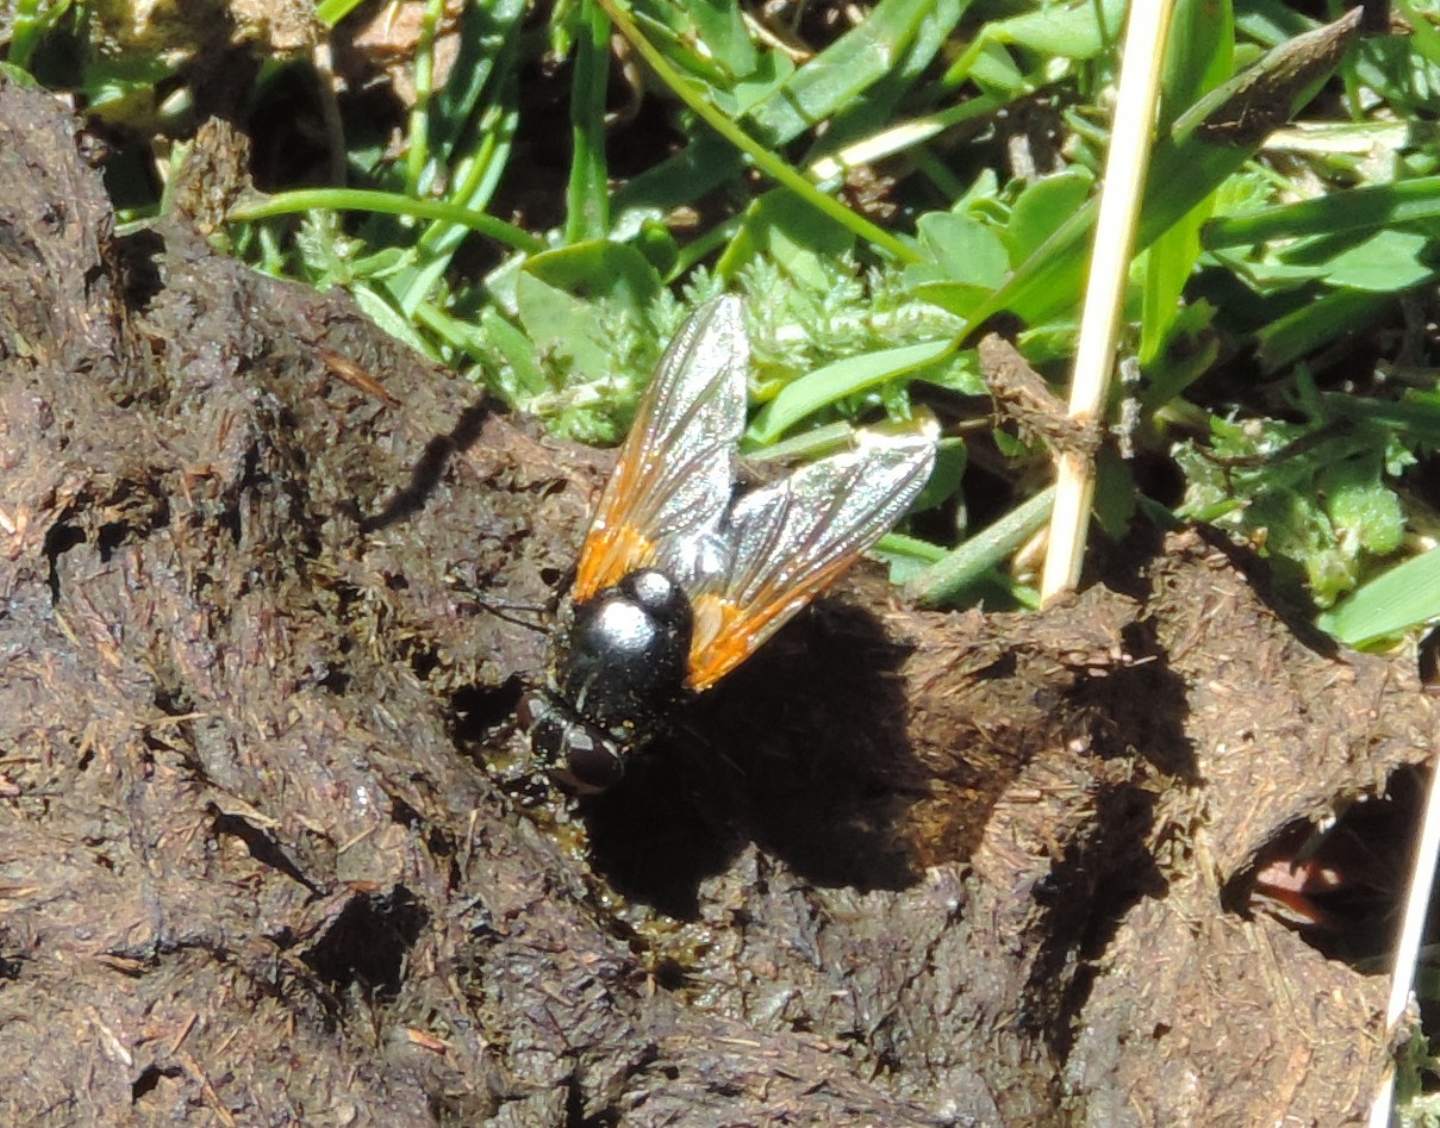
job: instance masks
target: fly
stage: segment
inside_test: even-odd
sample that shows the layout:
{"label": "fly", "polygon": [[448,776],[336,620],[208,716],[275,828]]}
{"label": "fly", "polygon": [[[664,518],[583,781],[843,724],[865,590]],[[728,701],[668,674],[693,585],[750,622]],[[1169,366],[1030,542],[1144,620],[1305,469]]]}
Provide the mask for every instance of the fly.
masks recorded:
{"label": "fly", "polygon": [[739,299],[726,295],[699,307],[670,343],[644,396],[583,543],[572,591],[562,605],[551,640],[544,687],[521,701],[519,720],[548,770],[577,792],[601,792],[621,779],[628,759],[659,734],[680,705],[716,684],[837,578],[906,512],[930,476],[935,456],[934,426],[898,433],[858,431],[852,449],[804,465],[788,476],[735,498],[739,443],[744,427],[750,349]]}

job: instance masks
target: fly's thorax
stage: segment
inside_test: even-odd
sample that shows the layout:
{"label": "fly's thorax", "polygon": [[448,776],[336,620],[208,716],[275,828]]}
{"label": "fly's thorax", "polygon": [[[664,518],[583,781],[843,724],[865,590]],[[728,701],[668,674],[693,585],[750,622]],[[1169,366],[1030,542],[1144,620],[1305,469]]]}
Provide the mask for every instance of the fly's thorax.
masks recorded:
{"label": "fly's thorax", "polygon": [[567,609],[557,631],[550,669],[551,684],[556,695],[574,706],[576,712],[605,728],[630,725],[646,729],[683,699],[694,623],[691,602],[680,585],[661,570],[643,569],[632,573],[590,599]]}
{"label": "fly's thorax", "polygon": [[733,547],[717,529],[711,528],[685,535],[666,537],[654,550],[652,569],[674,580],[687,592],[701,591],[722,583],[732,564]]}
{"label": "fly's thorax", "polygon": [[659,569],[641,569],[582,603],[567,603],[560,610],[552,640],[545,687],[529,694],[522,702],[517,717],[543,767],[575,792],[601,792],[620,780],[627,759],[657,735],[684,696],[694,619],[691,603],[680,584]]}

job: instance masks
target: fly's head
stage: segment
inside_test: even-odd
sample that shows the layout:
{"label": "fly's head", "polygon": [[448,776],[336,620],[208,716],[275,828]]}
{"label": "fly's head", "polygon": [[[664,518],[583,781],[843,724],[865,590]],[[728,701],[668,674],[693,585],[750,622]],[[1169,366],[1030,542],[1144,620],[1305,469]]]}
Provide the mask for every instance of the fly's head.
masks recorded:
{"label": "fly's head", "polygon": [[623,776],[626,758],[631,749],[625,740],[580,715],[549,688],[532,691],[523,697],[517,709],[517,718],[542,769],[575,794],[597,794],[615,786]]}

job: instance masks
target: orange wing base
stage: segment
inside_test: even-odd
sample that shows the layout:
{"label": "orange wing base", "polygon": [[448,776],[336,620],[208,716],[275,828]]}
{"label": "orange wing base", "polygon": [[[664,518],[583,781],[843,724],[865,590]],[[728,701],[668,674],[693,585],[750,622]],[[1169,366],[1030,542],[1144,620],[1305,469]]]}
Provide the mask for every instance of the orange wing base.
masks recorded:
{"label": "orange wing base", "polygon": [[627,575],[649,563],[654,545],[632,525],[602,525],[597,521],[587,536],[574,583],[573,598],[578,603],[588,600],[600,591],[617,583]]}
{"label": "orange wing base", "polygon": [[776,589],[769,585],[752,604],[742,605],[723,595],[703,593],[693,601],[694,622],[687,685],[697,693],[706,690],[743,662],[786,621],[832,584],[858,557],[858,553],[840,558],[795,587]]}

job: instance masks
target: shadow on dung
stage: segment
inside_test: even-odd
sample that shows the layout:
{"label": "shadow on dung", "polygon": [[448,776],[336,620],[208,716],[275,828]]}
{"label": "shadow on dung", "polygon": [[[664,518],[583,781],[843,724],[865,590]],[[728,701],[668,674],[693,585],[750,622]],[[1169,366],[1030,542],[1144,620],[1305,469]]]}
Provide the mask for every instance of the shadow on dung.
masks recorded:
{"label": "shadow on dung", "polygon": [[922,792],[924,776],[906,740],[906,702],[898,669],[908,651],[888,638],[879,622],[864,609],[824,600],[787,627],[737,671],[680,715],[675,731],[636,759],[620,786],[583,804],[595,868],[621,893],[683,920],[697,916],[699,884],[725,869],[749,840],[815,885],[898,890],[914,883],[917,875],[902,829],[906,810]]}

